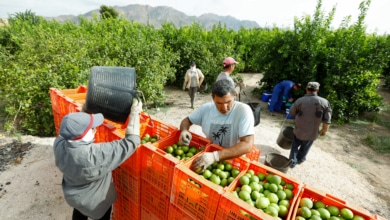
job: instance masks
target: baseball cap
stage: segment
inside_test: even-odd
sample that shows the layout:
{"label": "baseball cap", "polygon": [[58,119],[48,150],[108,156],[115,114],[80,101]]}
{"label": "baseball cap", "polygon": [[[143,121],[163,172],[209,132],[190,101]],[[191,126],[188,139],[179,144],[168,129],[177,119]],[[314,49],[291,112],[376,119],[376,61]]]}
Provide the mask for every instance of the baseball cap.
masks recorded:
{"label": "baseball cap", "polygon": [[223,61],[223,65],[224,67],[232,64],[238,64],[238,62],[233,59],[235,58],[229,57],[225,58],[225,60]]}
{"label": "baseball cap", "polygon": [[83,112],[74,112],[76,113],[71,113],[67,115],[63,118],[60,126],[59,135],[68,140],[78,140],[84,137],[91,128],[95,128],[103,123],[104,119],[103,115],[100,113],[94,114],[90,114]]}
{"label": "baseball cap", "polygon": [[318,90],[320,86],[321,85],[317,82],[310,82],[307,84],[307,88],[314,90]]}
{"label": "baseball cap", "polygon": [[191,65],[195,65],[197,64],[193,61],[189,64]]}

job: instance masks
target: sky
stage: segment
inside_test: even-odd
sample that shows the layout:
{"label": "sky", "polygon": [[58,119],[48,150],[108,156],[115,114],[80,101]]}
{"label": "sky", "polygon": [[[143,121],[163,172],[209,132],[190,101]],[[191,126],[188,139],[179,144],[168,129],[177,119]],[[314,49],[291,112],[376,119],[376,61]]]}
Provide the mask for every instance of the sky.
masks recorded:
{"label": "sky", "polygon": [[[112,0],[19,0],[0,0],[0,18],[7,18],[11,15],[29,10],[33,12],[37,15],[48,17],[55,17],[61,15],[76,15],[84,14],[92,10],[99,9],[101,5],[112,6],[126,6],[132,4],[137,4],[154,6],[169,6],[190,16],[199,16],[206,13],[213,13],[222,16],[231,16],[241,20],[248,20],[255,21],[262,27],[269,27],[276,26],[286,28],[292,28],[294,23],[294,17],[302,18],[307,15],[313,15],[318,0],[216,0]],[[365,21],[367,33],[390,34],[390,4],[390,0],[371,0]],[[322,0],[322,11],[327,15],[335,5],[336,11],[332,25],[333,28],[338,28],[342,20],[351,15],[351,24],[356,22],[360,12],[358,8],[362,0]]]}

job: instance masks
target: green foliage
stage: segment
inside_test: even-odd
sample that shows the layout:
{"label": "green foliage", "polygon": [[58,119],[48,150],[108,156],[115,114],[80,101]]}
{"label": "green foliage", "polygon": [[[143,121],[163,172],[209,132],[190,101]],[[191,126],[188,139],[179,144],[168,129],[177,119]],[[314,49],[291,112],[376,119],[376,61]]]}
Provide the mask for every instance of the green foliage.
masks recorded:
{"label": "green foliage", "polygon": [[390,137],[386,136],[378,136],[370,134],[368,134],[364,140],[366,144],[367,144],[376,151],[380,153],[390,153]]}
{"label": "green foliage", "polygon": [[[232,55],[235,59],[240,60],[239,55],[235,53],[234,48],[235,44],[234,39],[235,33],[232,31],[227,29],[220,24],[213,27],[211,31],[204,30],[199,23],[194,23],[190,26],[184,26],[178,29],[176,29],[171,23],[165,23],[160,31],[165,39],[165,48],[175,52],[180,58],[179,62],[173,67],[176,69],[175,78],[169,80],[170,82],[177,87],[181,87],[184,81],[185,72],[189,69],[191,61],[195,61],[197,65],[197,68],[201,69],[205,76],[205,82],[210,85],[214,82],[217,76],[222,70],[222,63],[224,58]],[[244,63],[236,66],[237,73],[244,64]]]}
{"label": "green foliage", "polygon": [[[310,81],[316,81],[321,84],[320,95],[328,99],[331,103],[333,110],[333,117],[340,125],[368,111],[378,111],[382,101],[380,96],[376,92],[382,70],[388,63],[388,48],[383,47],[383,42],[375,36],[369,36],[365,35],[364,20],[370,1],[363,1],[360,5],[360,14],[356,23],[350,26],[348,17],[343,21],[342,27],[334,31],[329,28],[333,18],[335,7],[326,17],[321,10],[322,1],[319,0],[313,18],[306,16],[300,19],[295,17],[294,30],[277,31],[267,47],[268,53],[261,58],[260,62],[265,68],[265,75],[261,82],[264,90],[272,90],[273,85],[284,79],[288,79],[305,84]],[[298,96],[303,95],[305,91],[301,91]]]}
{"label": "green foliage", "polygon": [[[212,30],[205,30],[197,23],[177,28],[172,23],[164,23],[160,30],[148,25],[143,25],[120,18],[113,8],[102,5],[100,10],[101,18],[96,15],[91,21],[79,16],[78,24],[47,21],[31,12],[18,13],[10,17],[8,26],[0,27],[0,99],[4,107],[1,113],[7,114],[4,122],[6,130],[43,136],[54,135],[54,125],[48,88],[69,89],[88,84],[90,70],[92,66],[114,66],[135,67],[137,77],[137,86],[144,94],[147,102],[160,106],[165,99],[164,86],[171,85],[181,88],[185,73],[191,61],[195,61],[204,74],[206,83],[211,85],[222,70],[222,62],[225,57],[232,56],[239,62],[232,77],[239,79],[238,72],[264,72],[264,78],[258,82],[259,87],[252,91],[260,95],[264,90],[271,91],[275,84],[284,79],[288,79],[305,84],[310,81],[320,81],[320,95],[331,101],[334,122],[342,124],[366,112],[377,112],[382,105],[381,97],[375,92],[382,76],[386,84],[390,86],[390,36],[365,35],[364,20],[370,1],[361,2],[359,20],[350,26],[350,17],[346,17],[339,28],[335,30],[329,29],[333,19],[335,8],[326,16],[321,10],[322,2],[319,0],[314,15],[294,19],[294,29],[266,28],[248,29],[242,28],[237,32],[228,29],[220,23],[213,26]],[[298,97],[304,94],[303,90],[295,94]]]}
{"label": "green foliage", "polygon": [[20,12],[10,16],[9,20],[9,24],[12,25],[13,25],[13,23],[18,21],[27,23],[32,25],[36,25],[40,24],[40,22],[44,20],[42,17],[38,16],[33,12],[31,10],[27,10],[24,12]]}
{"label": "green foliage", "polygon": [[99,13],[100,11],[101,17],[102,19],[106,19],[110,18],[114,19],[118,18],[118,13],[113,7],[109,7],[105,5],[102,5],[100,8]]}
{"label": "green foliage", "polygon": [[[172,77],[174,70],[170,67],[177,60],[177,56],[163,48],[163,38],[151,27],[144,26],[122,19],[86,20],[81,18],[80,25],[69,23],[61,24],[54,21],[44,21],[38,26],[19,21],[1,31],[11,36],[2,35],[0,39],[12,39],[11,43],[7,41],[3,45],[12,45],[1,49],[7,55],[0,71],[0,77],[1,89],[5,97],[5,111],[9,116],[5,126],[7,130],[21,130],[29,134],[44,136],[54,134],[54,126],[49,93],[49,88],[54,87],[59,89],[76,88],[80,85],[87,85],[90,70],[92,66],[127,66],[136,68],[137,78],[137,86],[145,94],[147,101],[161,103],[164,99],[164,85],[167,79]],[[12,42],[18,46],[13,49]],[[9,52],[16,51],[14,55]]]}

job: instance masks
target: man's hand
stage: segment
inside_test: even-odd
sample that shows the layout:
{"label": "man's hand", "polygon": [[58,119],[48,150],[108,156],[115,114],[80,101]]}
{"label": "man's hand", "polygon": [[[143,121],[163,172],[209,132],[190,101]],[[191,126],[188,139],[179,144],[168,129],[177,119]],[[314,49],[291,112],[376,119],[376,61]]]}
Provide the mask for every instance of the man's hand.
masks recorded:
{"label": "man's hand", "polygon": [[142,102],[135,98],[134,98],[132,103],[131,110],[131,111],[129,115],[130,120],[129,121],[126,130],[126,134],[129,134],[140,135],[140,113],[142,110]]}
{"label": "man's hand", "polygon": [[129,114],[140,114],[142,111],[142,102],[135,98],[133,98],[131,109],[131,113]]}
{"label": "man's hand", "polygon": [[330,124],[324,123],[322,124],[322,128],[319,133],[320,136],[324,136],[326,133],[328,129],[329,125]]}
{"label": "man's hand", "polygon": [[291,98],[287,101],[289,102],[293,102],[293,100],[295,99]]}
{"label": "man's hand", "polygon": [[205,169],[212,164],[217,161],[219,161],[219,156],[218,151],[213,151],[215,152],[206,152],[197,158],[195,160],[192,165],[193,170],[198,173],[200,173],[204,172]]}
{"label": "man's hand", "polygon": [[181,145],[189,146],[189,145],[191,141],[192,137],[191,133],[187,130],[183,130],[180,135],[180,137],[179,141]]}

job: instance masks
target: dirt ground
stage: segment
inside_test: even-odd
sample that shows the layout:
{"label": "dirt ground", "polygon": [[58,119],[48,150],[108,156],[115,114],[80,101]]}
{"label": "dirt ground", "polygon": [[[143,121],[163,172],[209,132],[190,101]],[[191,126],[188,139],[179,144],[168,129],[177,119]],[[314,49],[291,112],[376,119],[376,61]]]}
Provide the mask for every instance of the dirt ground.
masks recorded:
{"label": "dirt ground", "polygon": [[[382,133],[388,137],[390,132],[386,129],[376,125],[352,123],[344,126],[331,125],[327,135],[316,140],[305,162],[287,171],[287,175],[299,182],[304,183],[342,201],[358,210],[366,210],[370,213],[374,213],[390,220],[390,165],[389,154],[379,154],[364,145],[362,140],[369,132]],[[24,156],[11,161],[5,170],[0,170],[0,219],[47,219],[66,220],[71,219],[72,209],[65,203],[61,188],[61,174],[54,164],[52,145],[54,138],[42,138],[30,136],[9,137],[4,132],[0,132],[0,149],[15,140],[19,140],[23,143],[31,142],[32,148],[24,152]],[[271,116],[267,109],[267,104],[251,94],[252,89],[256,86],[256,82],[261,78],[261,74],[242,74],[247,87],[241,95],[241,102],[259,102],[262,107],[261,123],[256,127],[255,144],[261,151],[260,163],[264,163],[265,155],[272,153],[278,153],[288,157],[289,151],[278,146],[276,142],[280,130],[283,125],[292,125],[294,120],[286,120],[284,115]],[[178,127],[181,120],[193,111],[190,107],[190,101],[186,91],[167,88],[168,102],[172,104],[163,107],[146,109],[147,112],[161,120]],[[196,107],[206,102],[212,101],[210,94],[199,94],[196,99]],[[196,133],[202,135],[201,128],[194,125],[191,130]],[[383,93],[388,103],[390,99],[388,92]],[[1,149],[0,155],[8,150]]]}

